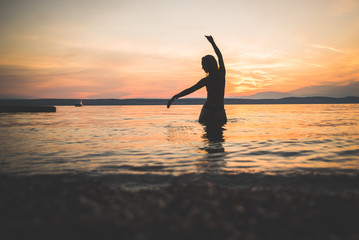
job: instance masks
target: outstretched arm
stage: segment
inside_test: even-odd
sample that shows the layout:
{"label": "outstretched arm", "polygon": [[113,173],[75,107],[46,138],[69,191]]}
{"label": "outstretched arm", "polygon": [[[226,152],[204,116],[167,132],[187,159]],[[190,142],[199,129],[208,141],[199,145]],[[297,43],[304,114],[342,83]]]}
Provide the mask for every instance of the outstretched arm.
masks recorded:
{"label": "outstretched arm", "polygon": [[169,108],[174,100],[187,95],[193,93],[195,91],[196,91],[204,86],[205,86],[205,78],[201,80],[196,84],[191,87],[186,89],[179,93],[175,95],[169,100],[167,104],[167,108]]}
{"label": "outstretched arm", "polygon": [[225,68],[223,58],[221,53],[219,49],[214,41],[213,37],[211,35],[207,36],[205,34],[205,36],[207,39],[211,44],[218,58],[219,64],[219,69],[225,71]]}

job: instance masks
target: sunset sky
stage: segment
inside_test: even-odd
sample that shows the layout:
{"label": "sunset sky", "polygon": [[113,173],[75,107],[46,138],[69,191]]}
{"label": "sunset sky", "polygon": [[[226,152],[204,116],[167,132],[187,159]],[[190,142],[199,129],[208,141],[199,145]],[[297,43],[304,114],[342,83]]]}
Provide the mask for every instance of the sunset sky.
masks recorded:
{"label": "sunset sky", "polygon": [[[226,97],[244,96],[264,91],[289,91],[312,85],[344,85],[359,81],[359,0],[185,0],[178,1],[166,0],[60,0],[8,0],[0,2],[0,98],[167,98],[192,85],[205,76],[201,66],[201,59],[205,54],[215,54],[203,35],[212,34],[223,54],[227,70]],[[201,90],[190,97],[206,97],[205,90]]]}

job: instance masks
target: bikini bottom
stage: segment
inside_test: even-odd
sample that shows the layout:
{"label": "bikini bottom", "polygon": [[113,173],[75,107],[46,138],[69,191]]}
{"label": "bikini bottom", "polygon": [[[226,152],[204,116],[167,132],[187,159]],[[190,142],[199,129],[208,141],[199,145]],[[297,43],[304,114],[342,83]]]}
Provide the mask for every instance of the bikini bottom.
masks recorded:
{"label": "bikini bottom", "polygon": [[227,118],[226,113],[224,107],[218,107],[208,106],[204,105],[202,109],[199,117],[199,121],[200,123],[209,124],[220,124],[222,125],[226,123],[227,122]]}

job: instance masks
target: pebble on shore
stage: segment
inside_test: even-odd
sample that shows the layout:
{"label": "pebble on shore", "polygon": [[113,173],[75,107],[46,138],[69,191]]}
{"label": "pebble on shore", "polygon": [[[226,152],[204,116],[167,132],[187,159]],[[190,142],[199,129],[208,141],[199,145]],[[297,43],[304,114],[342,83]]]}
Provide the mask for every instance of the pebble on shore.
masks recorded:
{"label": "pebble on shore", "polygon": [[[0,214],[0,239],[144,239],[359,239],[358,217],[359,213],[359,199],[358,176],[350,177],[317,177],[309,176],[289,179],[291,186],[276,184],[277,178],[253,178],[246,176],[239,180],[247,179],[250,184],[235,185],[236,179],[232,179],[232,184],[220,184],[215,181],[181,181],[181,178],[176,178],[167,186],[154,189],[146,189],[131,191],[107,186],[109,179],[93,178],[81,176],[47,175],[39,176],[0,176]],[[329,186],[325,189],[317,187],[334,180],[338,186]],[[311,182],[318,189],[302,187]]]}

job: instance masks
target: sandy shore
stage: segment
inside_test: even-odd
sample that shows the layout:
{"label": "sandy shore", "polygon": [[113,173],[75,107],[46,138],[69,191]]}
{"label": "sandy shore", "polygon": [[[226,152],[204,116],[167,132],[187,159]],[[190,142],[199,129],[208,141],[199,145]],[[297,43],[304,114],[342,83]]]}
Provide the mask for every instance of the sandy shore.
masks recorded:
{"label": "sandy shore", "polygon": [[[181,239],[354,239],[359,239],[359,176],[329,175],[266,176],[255,174],[225,175],[198,175],[194,174],[180,177],[152,176],[148,175],[136,176],[118,175],[114,176],[90,177],[75,175],[12,176],[0,175],[0,239]],[[141,182],[158,183],[141,189]],[[161,187],[166,181],[171,183]]]}

